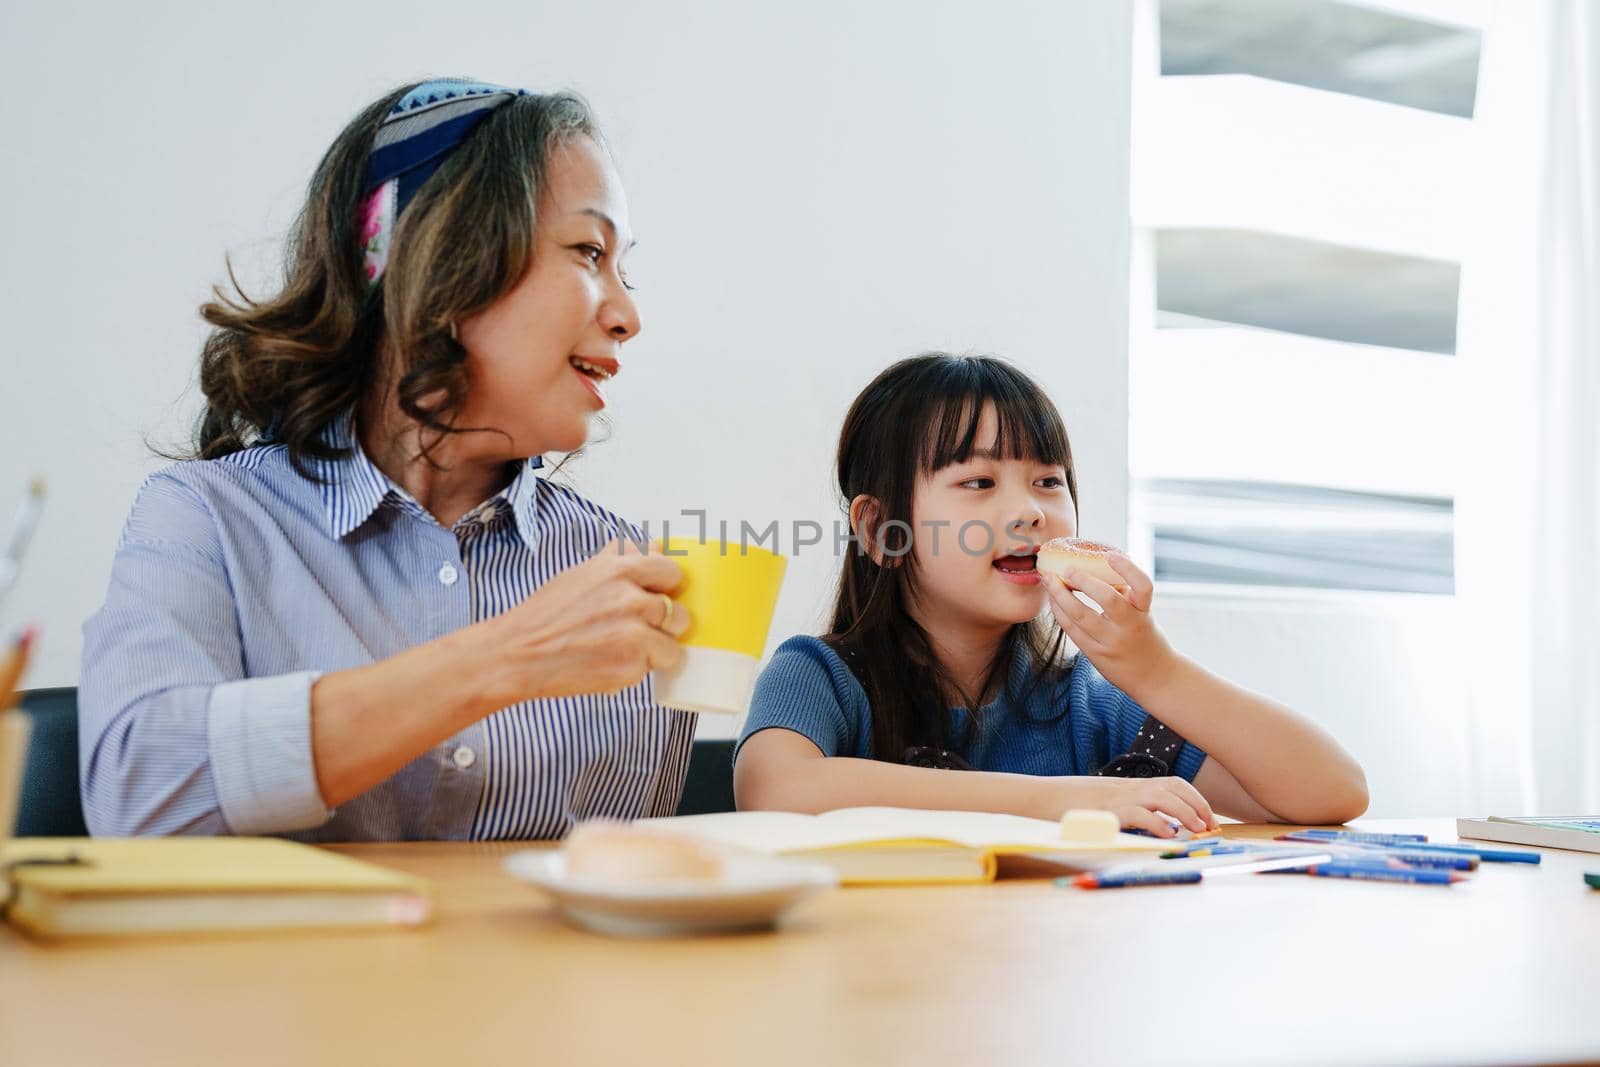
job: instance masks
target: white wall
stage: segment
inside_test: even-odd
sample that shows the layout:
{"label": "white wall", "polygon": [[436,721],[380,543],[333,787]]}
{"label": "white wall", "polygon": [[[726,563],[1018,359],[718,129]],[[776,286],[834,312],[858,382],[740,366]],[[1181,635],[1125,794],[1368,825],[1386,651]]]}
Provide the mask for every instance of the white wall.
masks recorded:
{"label": "white wall", "polygon": [[1450,816],[1474,809],[1482,794],[1474,778],[1471,723],[1465,712],[1471,693],[1496,666],[1489,642],[1467,640],[1458,604],[1452,597],[1312,590],[1230,589],[1169,585],[1158,590],[1156,613],[1168,638],[1186,654],[1241,685],[1272,696],[1327,728],[1360,761],[1368,780],[1372,817]]}
{"label": "white wall", "polygon": [[[1130,30],[1128,8],[1115,0],[911,3],[537,3],[488,0],[463,10],[431,4],[99,5],[91,19],[73,6],[13,0],[0,8],[0,89],[8,102],[0,174],[0,318],[5,324],[0,516],[6,516],[29,473],[44,473],[52,496],[36,545],[0,623],[42,622],[44,643],[30,685],[75,683],[81,620],[99,605],[119,527],[141,478],[156,465],[142,438],[178,441],[199,404],[191,383],[203,330],[195,310],[231,252],[246,279],[271,277],[280,238],[319,154],[356,109],[394,84],[417,76],[463,73],[529,88],[577,87],[594,103],[618,153],[641,243],[631,264],[647,325],[612,393],[613,434],[574,467],[582,489],[633,518],[659,521],[692,507],[735,522],[835,518],[829,475],[834,436],[849,399],[890,360],[930,346],[1004,354],[1039,377],[1065,411],[1079,460],[1086,534],[1121,541],[1126,527],[1126,348]],[[819,625],[833,571],[832,555],[813,549],[793,560],[772,640]]]}

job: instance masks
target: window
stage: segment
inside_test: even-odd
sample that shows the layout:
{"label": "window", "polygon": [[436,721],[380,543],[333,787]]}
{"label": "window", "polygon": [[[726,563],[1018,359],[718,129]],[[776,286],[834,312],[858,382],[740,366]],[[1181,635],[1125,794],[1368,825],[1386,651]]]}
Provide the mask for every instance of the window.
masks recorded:
{"label": "window", "polygon": [[[1136,18],[1132,197],[1135,227],[1130,337],[1133,548],[1167,581],[1450,594],[1453,590],[1452,404],[1464,223],[1477,211],[1470,159],[1481,34],[1477,27],[1444,20],[1423,0],[1370,6],[1321,0],[1144,0]],[[1471,3],[1446,9],[1471,15]]]}
{"label": "window", "polygon": [[1165,75],[1243,74],[1469,118],[1474,113],[1481,35],[1475,28],[1438,22],[1356,4],[1309,0],[1180,0],[1160,4],[1160,74]]}

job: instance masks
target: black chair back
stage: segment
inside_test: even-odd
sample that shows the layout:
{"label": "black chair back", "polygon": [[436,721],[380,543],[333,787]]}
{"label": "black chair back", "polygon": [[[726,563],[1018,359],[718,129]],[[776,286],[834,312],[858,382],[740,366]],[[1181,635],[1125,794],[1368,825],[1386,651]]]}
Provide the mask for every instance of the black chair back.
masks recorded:
{"label": "black chair back", "polygon": [[20,708],[31,718],[31,731],[15,830],[16,836],[46,836],[55,837],[88,836],[80,801],[76,688],[64,687],[23,691]]}
{"label": "black chair back", "polygon": [[676,814],[686,815],[735,811],[733,785],[732,762],[734,742],[730,740],[698,740],[693,745],[683,795]]}

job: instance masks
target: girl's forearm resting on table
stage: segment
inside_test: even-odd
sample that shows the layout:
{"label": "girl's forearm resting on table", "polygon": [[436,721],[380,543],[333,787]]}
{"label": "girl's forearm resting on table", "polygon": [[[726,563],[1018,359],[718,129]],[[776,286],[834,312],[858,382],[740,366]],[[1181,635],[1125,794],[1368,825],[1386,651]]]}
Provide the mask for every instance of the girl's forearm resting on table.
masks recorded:
{"label": "girl's forearm resting on table", "polygon": [[734,771],[735,801],[740,810],[782,810],[813,814],[845,807],[879,806],[1006,813],[1055,821],[1072,808],[1111,808],[1133,801],[1117,787],[1132,785],[1125,780],[1082,776],[1045,776],[985,771],[952,771],[895,764],[866,758],[826,756],[808,737],[786,728],[761,730],[743,743]]}
{"label": "girl's forearm resting on table", "polygon": [[1369,804],[1365,777],[1358,763],[1327,732],[1286,707],[1218,677],[1176,653],[1167,668],[1152,675],[1145,685],[1126,687],[1129,693],[1144,709],[1190,741],[1227,769],[1259,805],[1282,821],[1307,824],[1340,823],[1361,815]]}
{"label": "girl's forearm resting on table", "polygon": [[[972,771],[957,773],[859,758],[823,757],[811,742],[800,736],[780,737],[790,731],[766,730],[747,740],[734,771],[736,802],[740,810],[782,810],[814,814],[838,808],[876,806],[999,812],[1058,819],[1062,811],[1050,812],[1048,802],[1041,796],[1040,779],[1026,775]],[[795,751],[802,746],[810,755]]]}

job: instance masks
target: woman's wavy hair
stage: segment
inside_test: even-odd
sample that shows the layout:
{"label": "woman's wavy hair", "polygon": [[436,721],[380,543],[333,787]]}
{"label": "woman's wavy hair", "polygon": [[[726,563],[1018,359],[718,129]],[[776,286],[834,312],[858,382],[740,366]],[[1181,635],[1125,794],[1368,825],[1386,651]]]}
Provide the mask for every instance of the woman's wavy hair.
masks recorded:
{"label": "woman's wavy hair", "polygon": [[[996,450],[1005,458],[1025,458],[1063,467],[1075,510],[1078,494],[1070,443],[1059,412],[1040,387],[1020,370],[997,358],[932,352],[897,362],[878,375],[851,404],[841,431],[836,461],[838,486],[846,509],[860,495],[871,499],[854,533],[865,550],[845,553],[830,630],[823,640],[840,653],[863,686],[872,709],[873,758],[899,763],[917,746],[965,753],[983,727],[978,708],[985,694],[1004,688],[1014,707],[1026,707],[1032,690],[1058,677],[1065,660],[1063,631],[1042,618],[1013,626],[1000,646],[978,693],[965,693],[937,659],[927,634],[907,609],[918,580],[918,562],[910,549],[915,489],[920,477],[971,459],[983,411],[992,404],[997,418]],[[1010,691],[1012,666],[1020,655],[1033,667],[1022,692]],[[964,707],[968,712],[962,735],[952,736],[950,706]]]}
{"label": "woman's wavy hair", "polygon": [[229,266],[232,296],[217,287],[200,313],[213,328],[201,351],[200,384],[206,402],[188,458],[214,459],[269,440],[286,445],[296,469],[307,474],[306,458],[334,458],[335,452],[320,436],[333,420],[391,377],[398,385],[398,406],[424,428],[424,455],[445,435],[474,428],[456,426],[456,415],[468,391],[466,351],[451,335],[452,323],[488,305],[515,285],[531,261],[538,198],[552,149],[577,136],[600,137],[586,101],[572,92],[519,96],[494,110],[420,188],[396,222],[385,273],[370,291],[364,270],[360,204],[367,161],[379,124],[415,83],[390,91],[347,125],[319,163],[287,242],[284,283],[278,294],[259,301],[246,296]]}

